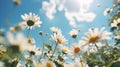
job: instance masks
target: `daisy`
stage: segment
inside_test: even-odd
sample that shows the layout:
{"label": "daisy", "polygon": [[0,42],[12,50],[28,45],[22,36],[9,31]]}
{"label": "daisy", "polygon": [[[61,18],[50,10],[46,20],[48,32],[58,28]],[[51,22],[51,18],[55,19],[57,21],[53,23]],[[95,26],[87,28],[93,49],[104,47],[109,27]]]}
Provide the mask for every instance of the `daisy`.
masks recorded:
{"label": "daisy", "polygon": [[54,34],[52,37],[52,38],[57,44],[61,44],[62,45],[67,44],[67,41],[65,37],[61,34]]}
{"label": "daisy", "polygon": [[69,33],[72,38],[76,38],[79,32],[79,30],[72,29]]}
{"label": "daisy", "polygon": [[64,63],[64,65],[63,63],[64,67],[74,67],[74,63]]}
{"label": "daisy", "polygon": [[6,37],[0,36],[0,44],[6,44],[7,42],[5,38]]}
{"label": "daisy", "polygon": [[72,57],[75,57],[80,55],[81,49],[80,45],[75,43],[75,45],[74,43],[71,47],[71,49],[69,53]]}
{"label": "daisy", "polygon": [[[85,47],[94,46],[95,45],[96,47],[96,44],[99,48],[103,43],[105,43],[106,40],[110,40],[111,38],[110,39],[111,32],[105,31],[105,27],[103,27],[99,30],[98,28],[90,28],[88,32],[84,34],[86,35],[83,37],[82,38],[79,42],[80,43],[81,43],[83,47]],[[87,48],[86,47],[86,49],[87,49]],[[93,44],[94,44],[94,45],[93,45]]]}
{"label": "daisy", "polygon": [[0,53],[5,52],[6,52],[6,50],[5,46],[1,45],[0,46]]}
{"label": "daisy", "polygon": [[118,29],[119,29],[120,25],[120,18],[116,19],[118,20],[113,20],[113,23],[111,23],[111,27],[113,27],[114,29],[114,27]]}
{"label": "daisy", "polygon": [[27,38],[28,42],[28,43],[33,44],[35,44],[35,39],[30,37]]}
{"label": "daisy", "polygon": [[8,42],[12,45],[10,46],[13,46],[20,49],[17,49],[21,52],[26,50],[30,50],[28,49],[32,48],[32,45],[28,43],[27,37],[26,39],[22,33],[17,33],[15,37],[13,34],[14,33],[8,32],[7,35]]}
{"label": "daisy", "polygon": [[26,67],[26,65],[19,62],[18,62],[16,66],[17,67]]}
{"label": "daisy", "polygon": [[19,0],[13,0],[13,3],[16,5],[18,5],[22,2]]}
{"label": "daisy", "polygon": [[113,37],[117,40],[120,40],[120,35],[117,35]]}
{"label": "daisy", "polygon": [[18,31],[23,30],[25,28],[25,24],[22,22],[20,23],[16,26],[10,27],[10,31],[14,33]]}
{"label": "daisy", "polygon": [[36,45],[32,45],[32,47],[27,50],[29,51],[31,55],[41,55],[42,51],[41,53],[41,48],[38,47],[37,49]]}
{"label": "daisy", "polygon": [[40,17],[37,16],[39,15],[34,15],[36,14],[29,12],[31,13],[22,15],[21,16],[24,21],[24,22],[29,29],[33,29],[31,28],[38,26],[39,28],[42,23],[42,21],[40,21]]}
{"label": "daisy", "polygon": [[51,27],[50,29],[53,33],[60,34],[61,34],[61,30],[59,28],[55,27]]}
{"label": "daisy", "polygon": [[41,63],[41,67],[56,67],[56,66],[52,61],[46,60],[42,60]]}
{"label": "daisy", "polygon": [[42,64],[35,61],[33,61],[34,65],[34,67],[43,67],[40,65]]}
{"label": "daisy", "polygon": [[112,8],[106,8],[106,10],[104,12],[104,16],[105,16],[113,10]]}
{"label": "daisy", "polygon": [[60,48],[62,51],[62,53],[67,54],[69,53],[69,48],[66,46],[62,46],[61,44]]}
{"label": "daisy", "polygon": [[75,59],[74,67],[89,67],[87,63],[82,60],[83,61],[81,61],[77,59],[76,61]]}
{"label": "daisy", "polygon": [[0,67],[6,67],[4,62],[0,61]]}

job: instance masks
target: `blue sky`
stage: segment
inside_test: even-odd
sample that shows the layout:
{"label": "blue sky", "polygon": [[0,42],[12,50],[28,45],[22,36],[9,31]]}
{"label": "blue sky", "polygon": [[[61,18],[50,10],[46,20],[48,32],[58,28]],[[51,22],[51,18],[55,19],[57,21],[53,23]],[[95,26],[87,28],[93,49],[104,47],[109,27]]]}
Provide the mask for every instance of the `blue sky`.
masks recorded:
{"label": "blue sky", "polygon": [[[65,11],[63,10],[61,11],[57,10],[57,6],[56,9],[56,14],[55,12],[54,17],[53,19],[49,19],[46,15],[46,10],[43,10],[42,7],[43,7],[42,3],[46,1],[49,3],[51,1],[47,0],[21,0],[21,4],[19,5],[14,5],[12,0],[1,0],[0,5],[1,5],[0,8],[0,28],[5,28],[7,31],[9,28],[9,27],[13,26],[22,21],[23,21],[21,17],[22,14],[32,12],[39,15],[41,19],[42,23],[43,22],[40,28],[37,27],[37,28],[31,30],[31,36],[35,38],[36,42],[36,43],[38,46],[40,42],[41,43],[40,39],[41,39],[38,33],[40,31],[42,31],[46,33],[51,33],[50,31],[50,27],[54,26],[60,28],[67,39],[69,39],[69,34],[68,34],[71,29],[75,28],[80,29],[81,33],[80,31],[80,37],[86,32],[87,32],[90,27],[97,27],[99,28],[103,26],[107,27],[108,31],[109,29],[108,22],[109,16],[104,16],[103,13],[105,9],[111,7],[112,5],[112,0],[93,0],[93,1],[90,5],[89,10],[86,12],[91,12],[95,14],[96,16],[91,22],[81,21],[79,21],[75,20],[76,24],[78,25],[78,27],[74,27],[69,24],[70,21],[65,17]],[[25,32],[26,35],[27,30],[26,28],[23,32]],[[100,7],[97,6],[97,4],[100,4]],[[74,3],[69,4],[72,5],[74,5]],[[66,0],[68,1],[70,0]],[[78,39],[80,39],[79,37]]]}

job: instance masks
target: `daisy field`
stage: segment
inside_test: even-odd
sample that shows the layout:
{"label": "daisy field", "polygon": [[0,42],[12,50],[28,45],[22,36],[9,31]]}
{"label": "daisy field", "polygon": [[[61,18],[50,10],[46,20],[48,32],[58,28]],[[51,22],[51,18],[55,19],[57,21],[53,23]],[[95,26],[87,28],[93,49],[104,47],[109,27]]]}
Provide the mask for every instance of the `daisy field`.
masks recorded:
{"label": "daisy field", "polygon": [[0,5],[1,3],[0,10],[0,62],[0,67],[120,67],[120,0],[1,0]]}

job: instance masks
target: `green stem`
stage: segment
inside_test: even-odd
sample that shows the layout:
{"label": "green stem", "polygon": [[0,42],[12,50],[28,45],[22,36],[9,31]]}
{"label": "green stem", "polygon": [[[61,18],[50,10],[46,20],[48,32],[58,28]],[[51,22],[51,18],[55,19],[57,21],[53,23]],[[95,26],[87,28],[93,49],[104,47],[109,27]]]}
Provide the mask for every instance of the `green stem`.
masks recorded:
{"label": "green stem", "polygon": [[57,47],[57,43],[56,43],[52,56],[52,58],[54,54]]}
{"label": "green stem", "polygon": [[79,55],[81,66],[83,67],[83,63],[82,62],[84,61],[81,61],[82,59],[80,55]]}
{"label": "green stem", "polygon": [[99,51],[98,47],[95,43],[95,47],[97,48],[97,51]]}
{"label": "green stem", "polygon": [[28,30],[27,37],[30,37],[30,27]]}
{"label": "green stem", "polygon": [[82,67],[83,67],[83,63],[80,61]]}
{"label": "green stem", "polygon": [[44,39],[42,35],[41,34],[43,46],[42,45],[43,50],[42,48],[42,54],[40,58],[41,60],[42,56],[44,56],[43,52],[44,50],[44,46],[45,42],[44,44]]}

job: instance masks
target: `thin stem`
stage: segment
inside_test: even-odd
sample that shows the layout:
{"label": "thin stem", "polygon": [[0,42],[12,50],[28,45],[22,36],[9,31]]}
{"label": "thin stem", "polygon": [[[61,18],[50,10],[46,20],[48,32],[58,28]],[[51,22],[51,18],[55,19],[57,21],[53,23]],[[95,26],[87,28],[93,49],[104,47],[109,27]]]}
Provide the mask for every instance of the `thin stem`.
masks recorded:
{"label": "thin stem", "polygon": [[72,38],[70,36],[69,40],[68,47],[70,47],[71,41]]}
{"label": "thin stem", "polygon": [[44,50],[44,43],[45,45],[43,35],[41,35],[42,39],[43,47],[42,45],[43,50],[42,48],[42,54],[40,58],[41,60],[42,56],[44,56],[43,52]]}
{"label": "thin stem", "polygon": [[77,44],[78,40],[77,38],[78,37],[74,38]]}
{"label": "thin stem", "polygon": [[83,67],[83,63],[80,61],[82,67]]}
{"label": "thin stem", "polygon": [[30,27],[28,30],[27,37],[30,37]]}
{"label": "thin stem", "polygon": [[81,61],[82,59],[80,55],[79,55],[81,66],[83,67],[83,63],[82,62],[84,61]]}
{"label": "thin stem", "polygon": [[99,51],[98,47],[95,43],[95,47],[97,48],[97,51]]}
{"label": "thin stem", "polygon": [[52,56],[52,58],[54,54],[57,47],[57,43],[56,43]]}

